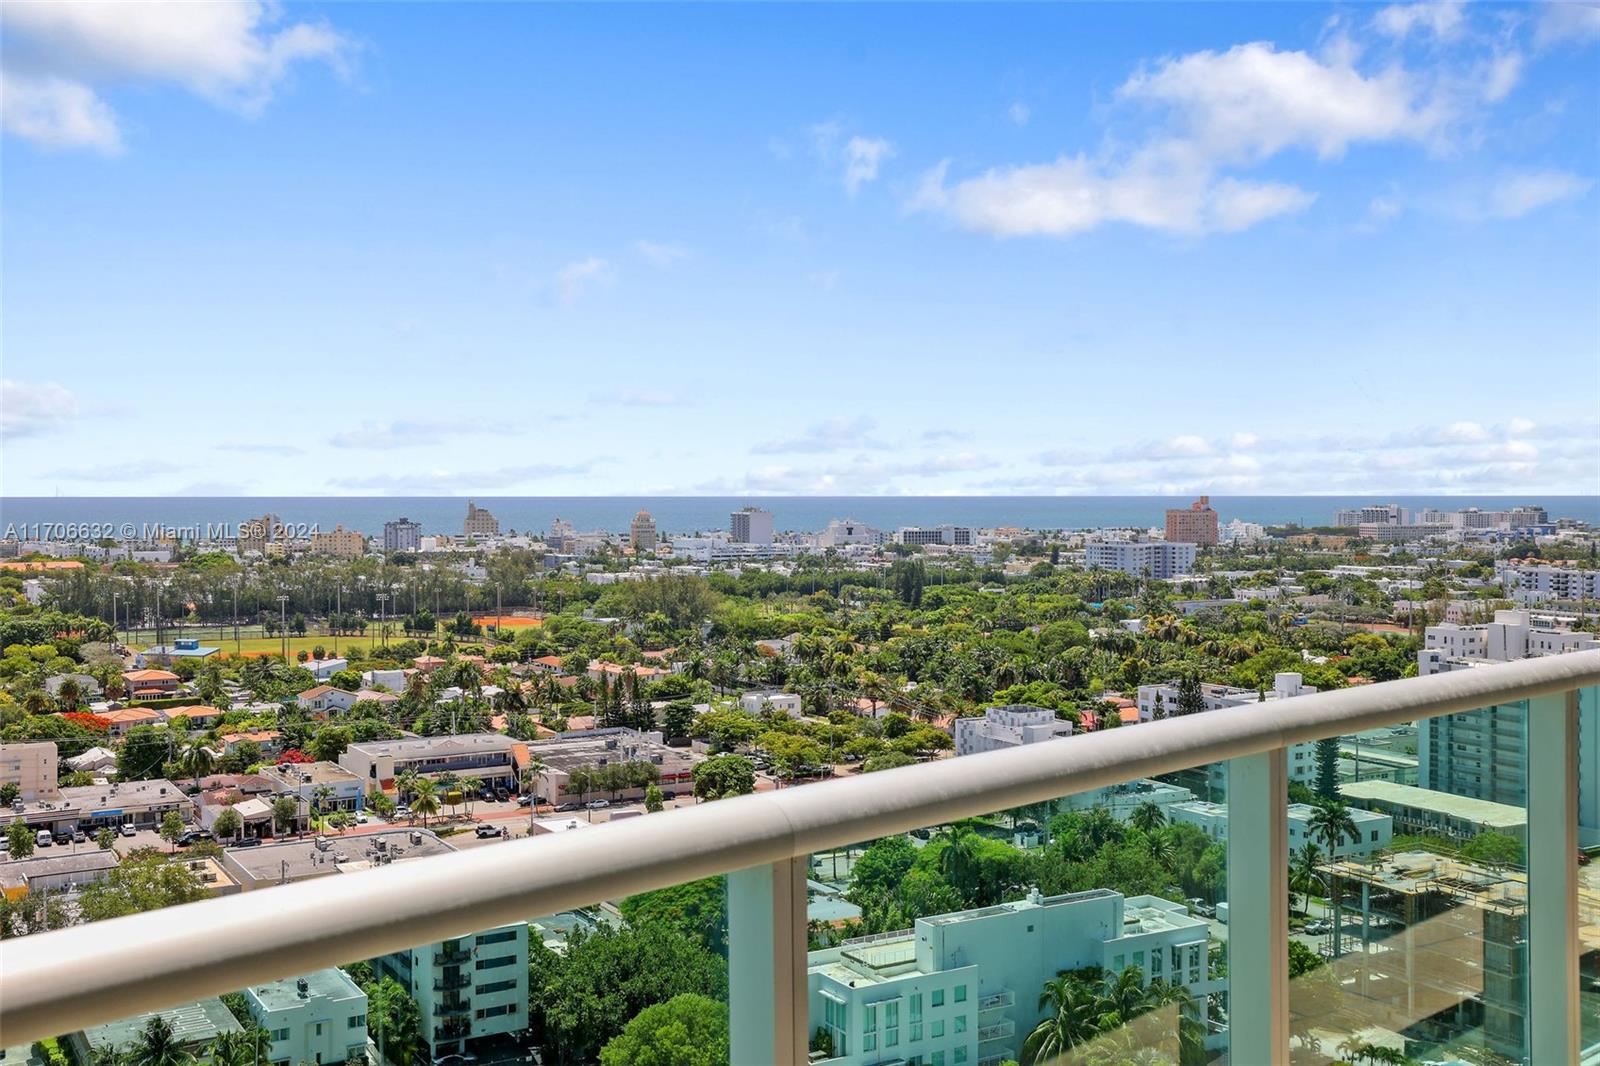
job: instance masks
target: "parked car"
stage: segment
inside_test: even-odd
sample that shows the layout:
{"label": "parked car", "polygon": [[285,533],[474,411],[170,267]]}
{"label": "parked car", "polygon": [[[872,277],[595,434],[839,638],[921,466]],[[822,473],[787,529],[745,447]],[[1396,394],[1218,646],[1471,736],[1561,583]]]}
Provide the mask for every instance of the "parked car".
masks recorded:
{"label": "parked car", "polygon": [[54,841],[53,836],[49,830],[40,830],[36,832],[35,843],[36,847],[48,847],[53,845]]}
{"label": "parked car", "polygon": [[86,833],[81,827],[73,831],[72,839],[74,843],[85,843],[89,840]]}
{"label": "parked car", "polygon": [[665,801],[671,801],[676,800],[677,796],[676,792],[671,790],[662,792],[662,799]]}
{"label": "parked car", "polygon": [[526,794],[518,797],[517,804],[522,807],[528,807],[532,805],[532,797]]}
{"label": "parked car", "polygon": [[234,848],[257,847],[262,846],[262,839],[259,837],[244,837],[228,845]]}
{"label": "parked car", "polygon": [[211,831],[204,829],[193,829],[185,832],[177,839],[177,846],[186,847],[198,842],[214,839]]}
{"label": "parked car", "polygon": [[554,808],[557,813],[567,813],[577,811],[581,809],[581,805],[575,802],[570,802],[559,805]]}
{"label": "parked car", "polygon": [[357,824],[368,824],[370,819],[365,813],[356,813],[356,820]]}
{"label": "parked car", "polygon": [[72,841],[72,831],[68,829],[57,829],[54,834],[54,842],[57,844],[70,844]]}
{"label": "parked car", "polygon": [[132,822],[121,825],[120,832],[123,837],[132,837],[136,835],[137,830]]}
{"label": "parked car", "polygon": [[592,811],[605,809],[611,807],[610,800],[600,799],[591,801],[587,804],[587,808]]}
{"label": "parked car", "polygon": [[494,798],[501,802],[507,802],[511,799],[510,792],[505,788],[501,787],[494,790]]}
{"label": "parked car", "polygon": [[505,835],[505,830],[502,826],[486,824],[478,824],[475,828],[475,834],[477,838],[483,839],[488,838],[501,837]]}

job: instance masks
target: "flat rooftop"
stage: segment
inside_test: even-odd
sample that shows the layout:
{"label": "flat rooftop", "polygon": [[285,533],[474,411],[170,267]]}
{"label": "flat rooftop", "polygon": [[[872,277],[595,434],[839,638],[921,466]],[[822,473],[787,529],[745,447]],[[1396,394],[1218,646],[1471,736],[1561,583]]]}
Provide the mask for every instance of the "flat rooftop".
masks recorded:
{"label": "flat rooftop", "polygon": [[214,997],[172,1009],[141,1014],[83,1031],[91,1050],[107,1046],[125,1049],[133,1047],[150,1018],[159,1015],[171,1025],[177,1042],[183,1045],[192,1045],[209,1041],[220,1033],[241,1031],[242,1027],[219,998]]}
{"label": "flat rooftop", "polygon": [[318,761],[317,762],[296,764],[290,763],[263,768],[260,775],[276,784],[281,783],[294,787],[304,784],[344,784],[352,781],[361,782],[360,776],[334,762]]}
{"label": "flat rooftop", "polygon": [[176,784],[163,778],[139,781],[111,782],[82,786],[63,787],[56,798],[25,802],[22,814],[50,813],[65,817],[80,815],[103,816],[122,809],[188,802],[188,798]]}
{"label": "flat rooftop", "polygon": [[400,861],[454,852],[453,846],[426,830],[398,829],[390,831],[326,838],[321,848],[314,839],[225,850],[226,860],[256,881],[285,879],[291,881],[340,872],[341,868],[356,868],[358,864],[388,861]]}
{"label": "flat rooftop", "polygon": [[501,734],[481,733],[450,736],[420,737],[352,744],[348,749],[373,758],[387,756],[399,759],[409,759],[484,752],[510,751],[517,742],[512,738]]}
{"label": "flat rooftop", "polygon": [[[333,967],[249,988],[247,993],[267,1011],[281,1011],[295,1008],[309,999],[323,999],[345,1000],[364,996],[361,990],[343,970]],[[302,980],[306,985],[303,996],[299,984]]]}
{"label": "flat rooftop", "polygon": [[697,761],[690,750],[675,748],[653,741],[634,731],[615,729],[570,732],[528,745],[529,754],[538,756],[548,768],[564,772],[583,766],[594,766],[604,760],[607,764],[630,761],[651,761],[663,766],[687,766]]}
{"label": "flat rooftop", "polygon": [[1527,825],[1527,811],[1519,807],[1381,780],[1342,783],[1341,792],[1346,799],[1361,802],[1382,802],[1462,819],[1480,825],[1519,828]]}
{"label": "flat rooftop", "polygon": [[28,880],[33,878],[66,875],[85,875],[103,872],[115,868],[120,861],[116,853],[95,849],[74,854],[38,854],[29,858],[0,862],[0,884],[9,887],[26,887]]}

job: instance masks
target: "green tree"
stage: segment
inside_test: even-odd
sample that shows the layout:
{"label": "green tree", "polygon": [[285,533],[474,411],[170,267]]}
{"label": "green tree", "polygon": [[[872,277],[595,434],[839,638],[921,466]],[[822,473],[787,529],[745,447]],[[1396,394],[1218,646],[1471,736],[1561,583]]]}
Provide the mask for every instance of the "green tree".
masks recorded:
{"label": "green tree", "polygon": [[647,812],[653,813],[662,811],[664,807],[664,796],[658,785],[652,783],[646,789],[644,797],[644,805]]}
{"label": "green tree", "polygon": [[422,817],[424,827],[428,824],[429,817],[437,815],[442,809],[437,785],[432,779],[420,778],[414,783],[410,804],[413,813]]}
{"label": "green tree", "polygon": [[1166,818],[1164,810],[1157,804],[1150,802],[1140,803],[1134,810],[1128,819],[1131,826],[1149,835],[1166,824]]}
{"label": "green tree", "polygon": [[694,792],[698,799],[711,800],[755,792],[755,770],[750,760],[736,754],[724,754],[710,757],[696,766],[693,772]]}
{"label": "green tree", "polygon": [[89,922],[159,909],[204,898],[209,892],[185,861],[174,860],[153,848],[140,848],[130,853],[102,880],[85,885],[79,892],[79,913],[82,921]]}
{"label": "green tree", "polygon": [[103,851],[111,851],[116,841],[116,832],[109,827],[103,827],[96,832],[95,841],[98,848]]}
{"label": "green tree", "polygon": [[178,840],[185,831],[185,824],[181,815],[175,810],[170,810],[164,814],[159,824],[159,835],[170,844],[175,852]]}
{"label": "green tree", "polygon": [[299,801],[291,796],[280,796],[273,801],[271,808],[272,821],[275,834],[285,834],[293,831],[298,823],[299,815]]}
{"label": "green tree", "polygon": [[194,1058],[181,1045],[170,1023],[161,1014],[152,1016],[140,1032],[129,1054],[129,1066],[182,1066],[194,1062]]}
{"label": "green tree", "polygon": [[243,817],[230,805],[219,812],[213,824],[213,831],[217,838],[224,840],[230,840],[237,839],[243,828]]}
{"label": "green tree", "polygon": [[420,1014],[416,1003],[408,991],[393,978],[387,976],[364,987],[368,1000],[367,1018],[369,1035],[375,1044],[382,1049],[384,1059],[397,1063],[408,1063],[414,1061],[422,1046],[420,1030]]}
{"label": "green tree", "polygon": [[9,856],[13,859],[21,859],[30,857],[34,852],[36,832],[19,818],[12,821],[7,829],[7,840]]}
{"label": "green tree", "polygon": [[665,1002],[645,1008],[601,1049],[600,1066],[727,1066],[730,1060],[728,1011],[726,1005],[698,994],[683,993]]}
{"label": "green tree", "polygon": [[1327,801],[1337,800],[1340,795],[1338,775],[1338,763],[1340,755],[1339,737],[1332,737],[1316,740],[1314,749],[1315,767],[1314,789],[1318,796]]}
{"label": "green tree", "polygon": [[619,908],[624,918],[634,927],[661,926],[674,929],[701,942],[712,954],[726,955],[727,917],[727,897],[724,877],[714,876],[632,896],[623,900]]}

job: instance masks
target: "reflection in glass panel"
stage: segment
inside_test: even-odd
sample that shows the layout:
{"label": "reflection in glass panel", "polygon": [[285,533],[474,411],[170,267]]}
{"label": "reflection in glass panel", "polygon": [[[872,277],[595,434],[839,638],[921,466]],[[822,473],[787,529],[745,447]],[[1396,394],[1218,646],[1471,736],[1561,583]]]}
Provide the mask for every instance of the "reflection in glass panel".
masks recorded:
{"label": "reflection in glass panel", "polygon": [[[1137,1052],[1142,1062],[1200,1066],[1226,1048],[1226,969],[1223,958],[1226,875],[1225,833],[1213,834],[1182,806],[1198,804],[1225,817],[1226,803],[1195,799],[1194,790],[1173,781],[1141,781],[812,855],[810,873],[808,982],[813,1061],[845,1064],[906,1063],[1114,1062]],[[1226,773],[1198,772],[1225,801]]]}
{"label": "reflection in glass panel", "polygon": [[[1391,743],[1383,758],[1352,759],[1358,737],[1340,737],[1337,781],[1316,783],[1307,804],[1290,804],[1291,867],[1290,1018],[1294,1062],[1310,1064],[1390,1055],[1429,1061],[1504,1064],[1527,1062],[1526,704],[1517,703],[1468,711],[1386,731]],[[1415,735],[1416,784],[1405,783],[1404,736]]]}

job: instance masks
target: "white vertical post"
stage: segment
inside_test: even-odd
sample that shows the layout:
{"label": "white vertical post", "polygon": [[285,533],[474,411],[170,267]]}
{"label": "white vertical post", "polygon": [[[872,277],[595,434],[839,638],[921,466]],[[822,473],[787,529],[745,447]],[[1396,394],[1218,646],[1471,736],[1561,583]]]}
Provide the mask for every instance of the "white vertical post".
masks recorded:
{"label": "white vertical post", "polygon": [[1230,1062],[1262,1066],[1286,1066],[1289,1061],[1287,750],[1277,749],[1228,761],[1228,954]]}
{"label": "white vertical post", "polygon": [[807,939],[805,862],[793,859],[728,874],[729,960],[731,1061],[739,1063],[800,1064],[806,1062],[808,1045],[807,987],[805,974]]}
{"label": "white vertical post", "polygon": [[1578,693],[1574,691],[1529,701],[1527,717],[1528,845],[1527,985],[1530,1061],[1537,1063],[1578,1063],[1580,1056],[1578,965],[1579,948],[1577,879]]}

